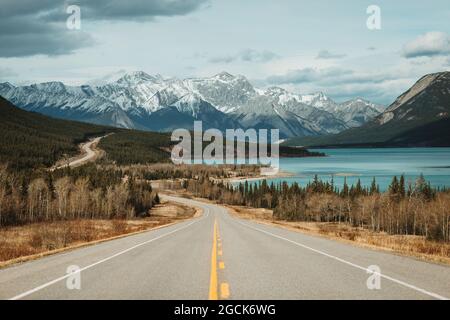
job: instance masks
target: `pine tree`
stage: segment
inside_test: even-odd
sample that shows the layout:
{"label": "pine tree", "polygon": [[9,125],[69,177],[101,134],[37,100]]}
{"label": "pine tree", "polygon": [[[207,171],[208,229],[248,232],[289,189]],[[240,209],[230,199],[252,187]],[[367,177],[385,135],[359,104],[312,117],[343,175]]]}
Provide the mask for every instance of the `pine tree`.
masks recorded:
{"label": "pine tree", "polygon": [[370,191],[370,195],[373,195],[378,193],[378,187],[376,183],[376,178],[374,177],[371,184]]}
{"label": "pine tree", "polygon": [[401,175],[399,185],[399,194],[401,198],[405,198],[406,194],[405,175]]}
{"label": "pine tree", "polygon": [[356,196],[360,196],[363,195],[363,190],[362,186],[361,181],[362,180],[358,179],[356,187],[355,194]]}
{"label": "pine tree", "polygon": [[345,198],[349,196],[349,187],[347,183],[347,179],[348,178],[344,177],[344,183],[343,188],[341,193],[341,197],[344,197]]}
{"label": "pine tree", "polygon": [[394,196],[398,196],[399,194],[399,184],[397,176],[394,176],[392,181],[389,187],[389,191],[390,195]]}
{"label": "pine tree", "polygon": [[319,179],[317,173],[314,177],[312,188],[314,193],[320,192],[319,187]]}

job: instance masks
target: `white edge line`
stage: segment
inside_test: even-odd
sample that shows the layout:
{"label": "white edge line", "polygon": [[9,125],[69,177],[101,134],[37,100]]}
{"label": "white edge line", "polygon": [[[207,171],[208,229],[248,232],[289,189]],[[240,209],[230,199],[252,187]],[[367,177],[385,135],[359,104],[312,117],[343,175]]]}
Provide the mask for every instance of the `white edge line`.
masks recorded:
{"label": "white edge line", "polygon": [[383,278],[390,281],[432,297],[439,300],[449,300],[449,298],[440,295],[423,289],[402,281],[383,274],[380,274],[369,269],[358,265],[327,253],[313,248],[294,241],[277,235],[267,231],[251,226],[236,219],[238,223],[244,226],[252,229],[271,236],[288,242],[314,252],[348,265],[358,269],[366,271],[367,273],[378,274]]}
{"label": "white edge line", "polygon": [[[117,253],[111,256],[96,262],[80,269],[75,272],[67,274],[44,284],[23,293],[15,296],[7,300],[19,300],[23,298],[39,291],[50,286],[59,282],[77,273],[80,273],[93,267],[108,261],[140,247],[160,239],[170,235],[187,228],[192,225],[208,217],[209,215],[209,208],[205,206],[203,209],[207,211],[205,216],[202,218],[194,221],[182,227],[169,232],[152,239],[136,245],[127,249]],[[148,231],[151,232],[151,230]]]}

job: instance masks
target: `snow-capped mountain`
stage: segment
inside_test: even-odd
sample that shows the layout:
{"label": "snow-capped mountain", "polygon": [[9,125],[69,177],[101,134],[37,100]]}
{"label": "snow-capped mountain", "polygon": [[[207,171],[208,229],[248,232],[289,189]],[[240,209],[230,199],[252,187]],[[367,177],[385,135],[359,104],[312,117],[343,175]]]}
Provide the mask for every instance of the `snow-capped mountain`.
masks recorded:
{"label": "snow-capped mountain", "polygon": [[105,125],[111,125],[126,128],[136,128],[136,127],[126,113],[114,102],[97,95],[93,91],[89,86],[74,87],[66,86],[59,82],[50,82],[48,83],[36,84],[28,86],[16,87],[8,83],[0,84],[0,94],[15,105],[25,110],[37,112],[54,117],[73,120]]}
{"label": "snow-capped mountain", "polygon": [[295,138],[288,142],[292,145],[313,146],[360,146],[369,147],[373,146],[406,147],[446,147],[450,145],[450,70],[438,73],[428,74],[419,79],[413,86],[402,94],[388,107],[380,114],[360,127],[347,130],[335,135],[316,137],[305,137]]}
{"label": "snow-capped mountain", "polygon": [[189,79],[185,80],[186,85],[192,90],[200,95],[204,99],[212,104],[219,110],[225,113],[231,113],[237,111],[242,106],[248,103],[249,100],[257,94],[255,89],[245,77],[241,76],[234,76],[226,72],[222,72],[211,78],[207,78]]}
{"label": "snow-capped mountain", "polygon": [[302,117],[295,113],[288,110],[281,105],[272,97],[264,95],[256,95],[247,102],[247,104],[239,108],[236,113],[234,113],[236,119],[243,127],[259,129],[263,128],[274,129],[276,128],[280,130],[280,137],[305,136],[320,134],[321,128],[310,121]]}
{"label": "snow-capped mountain", "polygon": [[344,122],[348,126],[352,128],[354,127],[358,127],[373,119],[374,118],[384,111],[385,107],[381,105],[374,104],[361,98],[356,98],[337,105],[333,107],[328,108],[327,110],[332,113],[338,118]]}
{"label": "snow-capped mountain", "polygon": [[331,134],[340,132],[348,128],[345,123],[335,117],[334,115],[327,111],[304,103],[304,96],[292,93],[278,87],[271,87],[265,91],[262,95],[273,99],[273,104],[282,108],[286,111],[297,115],[313,124],[317,133],[322,134]]}
{"label": "snow-capped mountain", "polygon": [[312,94],[302,96],[302,102],[333,114],[336,118],[342,121],[348,128],[358,127],[371,120],[384,111],[385,106],[375,104],[361,98],[357,98],[341,103],[337,103],[328,97],[323,92]]}
{"label": "snow-capped mountain", "polygon": [[328,111],[333,110],[338,104],[323,93],[321,92],[316,92],[318,93],[310,94],[300,95],[301,102],[305,104],[310,105],[314,107]]}
{"label": "snow-capped mountain", "polygon": [[366,123],[374,118],[384,111],[385,107],[384,106],[375,104],[361,98],[357,98],[339,104],[331,102],[330,101],[319,108],[327,111],[331,113],[336,117],[345,123],[348,127],[353,128],[359,127]]}
{"label": "snow-capped mountain", "polygon": [[338,104],[322,93],[307,95],[294,94],[276,86],[265,90],[254,88],[244,76],[236,76],[223,72],[212,77],[180,79],[174,78],[165,78],[160,75],[150,75],[141,71],[125,74],[117,80],[106,84],[75,86],[67,86],[60,82],[53,82],[17,87],[7,83],[0,84],[0,94],[20,108],[56,117],[121,127],[147,130],[168,131],[181,127],[191,129],[194,120],[203,120],[205,129],[209,127],[222,129],[239,127],[246,128],[279,128],[281,137],[328,134],[339,132],[371,119],[379,114],[375,106],[363,100]]}

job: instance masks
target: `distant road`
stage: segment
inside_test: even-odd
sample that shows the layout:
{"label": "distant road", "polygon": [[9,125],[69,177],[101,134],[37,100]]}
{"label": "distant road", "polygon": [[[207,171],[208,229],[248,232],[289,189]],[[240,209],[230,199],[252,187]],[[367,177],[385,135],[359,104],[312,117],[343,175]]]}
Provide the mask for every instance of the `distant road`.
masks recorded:
{"label": "distant road", "polygon": [[[226,299],[444,299],[450,297],[450,267],[419,261],[415,259],[362,248],[318,237],[310,236],[269,225],[260,224],[231,216],[224,207],[186,199],[165,196],[166,199],[203,208],[204,212],[202,217],[163,228],[59,254],[0,270],[0,299]],[[66,285],[69,275],[65,273],[71,264],[81,267],[81,290],[69,290]],[[374,274],[367,273],[368,266],[379,266],[381,274],[379,290],[370,290],[367,285],[367,279]]]}
{"label": "distant road", "polygon": [[101,139],[102,139],[109,135],[105,136],[99,137],[92,139],[85,143],[81,145],[81,148],[83,156],[80,158],[74,159],[70,161],[70,162],[63,165],[61,165],[53,169],[54,170],[60,169],[68,167],[73,167],[81,165],[87,162],[93,160],[97,155],[98,157],[99,151],[95,150],[95,146],[97,146]]}

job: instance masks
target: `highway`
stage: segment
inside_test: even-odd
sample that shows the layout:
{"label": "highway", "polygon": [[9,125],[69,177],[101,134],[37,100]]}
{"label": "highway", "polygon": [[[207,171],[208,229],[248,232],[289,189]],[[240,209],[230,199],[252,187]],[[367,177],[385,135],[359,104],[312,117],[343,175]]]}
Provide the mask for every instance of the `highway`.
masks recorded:
{"label": "highway", "polygon": [[80,148],[82,152],[83,153],[79,156],[73,159],[69,160],[69,162],[65,164],[53,168],[52,171],[68,167],[74,167],[79,166],[87,162],[94,160],[95,158],[98,154],[99,152],[94,148],[97,146],[101,139],[102,139],[109,135],[105,135],[107,136],[98,137],[91,139],[87,142],[82,144]]}
{"label": "highway", "polygon": [[262,300],[283,299],[444,299],[450,298],[450,267],[421,261],[415,259],[358,247],[296,232],[231,216],[224,207],[186,199],[164,196],[169,200],[203,208],[203,216],[166,227],[46,257],[0,270],[0,299],[191,299],[195,300],[238,299]]}

